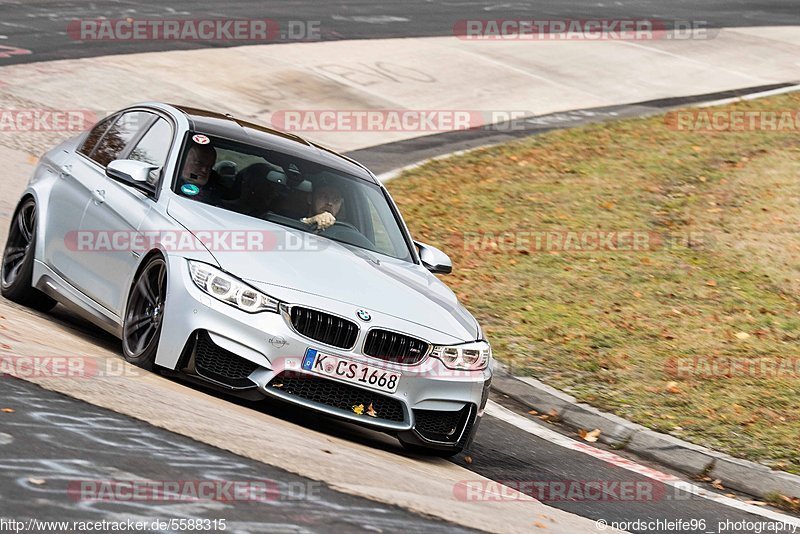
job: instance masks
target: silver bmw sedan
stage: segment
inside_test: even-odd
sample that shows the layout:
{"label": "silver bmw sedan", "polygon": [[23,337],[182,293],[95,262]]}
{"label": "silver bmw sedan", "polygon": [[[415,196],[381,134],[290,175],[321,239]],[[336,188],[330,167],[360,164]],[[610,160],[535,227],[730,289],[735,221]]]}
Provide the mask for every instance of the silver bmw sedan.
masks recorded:
{"label": "silver bmw sedan", "polygon": [[451,272],[450,258],[433,247],[413,240],[393,200],[374,174],[355,161],[302,138],[217,113],[159,103],[146,103],[127,108],[105,118],[90,130],[44,154],[15,210],[3,256],[0,284],[4,297],[46,312],[58,302],[120,338],[125,359],[145,369],[167,371],[249,399],[271,397],[397,436],[404,447],[417,452],[448,456],[462,451],[472,440],[487,399],[493,364],[491,349],[475,319],[434,274]]}

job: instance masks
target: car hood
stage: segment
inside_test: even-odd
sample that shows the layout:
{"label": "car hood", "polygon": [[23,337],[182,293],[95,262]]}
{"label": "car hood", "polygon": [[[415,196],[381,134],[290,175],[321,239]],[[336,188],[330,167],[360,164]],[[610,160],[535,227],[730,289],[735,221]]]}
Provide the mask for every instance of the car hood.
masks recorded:
{"label": "car hood", "polygon": [[318,296],[352,305],[354,309],[363,308],[432,329],[465,341],[477,340],[479,331],[476,321],[447,286],[421,266],[375,253],[315,235],[175,196],[169,201],[168,214],[196,236],[201,232],[230,232],[263,235],[263,248],[244,247],[210,246],[210,251],[222,269],[250,283],[279,299],[294,302],[298,292]]}

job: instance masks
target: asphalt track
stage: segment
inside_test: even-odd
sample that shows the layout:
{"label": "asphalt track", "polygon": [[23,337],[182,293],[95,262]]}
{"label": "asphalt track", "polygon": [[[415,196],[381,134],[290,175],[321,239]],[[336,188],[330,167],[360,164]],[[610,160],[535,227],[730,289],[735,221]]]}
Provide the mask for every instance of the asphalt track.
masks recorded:
{"label": "asphalt track", "polygon": [[276,44],[290,39],[288,21],[319,21],[318,39],[325,40],[363,39],[397,37],[453,36],[454,26],[458,20],[503,19],[613,19],[618,20],[655,19],[670,27],[675,21],[694,21],[705,27],[779,26],[800,24],[800,10],[795,0],[641,0],[598,2],[593,0],[500,1],[471,0],[413,0],[400,2],[361,0],[330,1],[310,0],[245,0],[227,4],[214,0],[171,0],[167,2],[134,0],[23,0],[0,0],[0,45],[27,50],[31,54],[0,57],[0,65],[154,51],[261,44],[265,41],[190,42],[182,41],[80,41],[72,38],[66,28],[70,21],[101,18],[114,19],[179,19],[258,18],[271,19],[279,23],[283,36],[270,41]]}
{"label": "asphalt track", "polygon": [[[322,484],[209,446],[132,419],[9,377],[0,378],[0,396],[3,406],[16,411],[0,413],[0,516],[22,521],[61,522],[112,521],[123,517],[150,525],[155,521],[177,519],[225,520],[228,532],[361,532],[365,530],[421,532],[437,531],[458,533],[468,530],[414,514],[405,510],[336,492]],[[111,481],[230,481],[252,491],[250,500],[194,500],[165,496],[164,500],[109,499],[100,487]],[[81,493],[82,482],[90,489]],[[35,530],[46,531],[40,522]],[[164,531],[150,528],[148,532]]]}
{"label": "asphalt track", "polygon": [[[800,12],[795,1],[733,2],[723,0],[703,2],[661,1],[615,2],[610,6],[594,2],[406,2],[399,4],[384,2],[242,2],[222,8],[217,2],[171,2],[168,8],[157,2],[0,2],[0,45],[23,48],[33,53],[0,58],[2,64],[206,46],[198,43],[155,42],[143,43],[80,43],[66,35],[66,22],[74,18],[167,17],[181,18],[226,17],[320,20],[323,39],[366,39],[380,37],[450,35],[455,20],[471,18],[660,18],[666,20],[707,20],[711,26],[762,26],[800,24]],[[270,478],[288,484],[309,482],[276,469],[224,452],[76,400],[45,391],[29,383],[3,378],[0,382],[0,396],[4,406],[15,405],[15,413],[0,413],[0,517],[35,517],[41,520],[116,516],[124,511],[102,503],[78,508],[66,496],[58,465],[71,477],[118,478],[121,473],[138,479],[201,478],[220,473],[232,479]],[[280,501],[280,506],[249,503],[217,505],[137,507],[136,514],[143,517],[230,517],[238,532],[354,530],[369,528],[416,531],[456,527],[323,488],[321,499]],[[546,441],[488,415],[469,454],[471,464],[461,454],[455,463],[497,481],[572,481],[645,482],[641,476]],[[705,528],[685,529],[681,532],[716,532],[720,521],[764,521],[761,517],[700,498],[663,491],[654,492],[655,498],[621,502],[611,495],[599,500],[552,498],[545,503],[586,517],[610,522],[660,519],[703,520]],[[503,133],[475,135],[456,139],[433,136],[414,148],[419,152],[409,156],[409,145],[371,147],[353,154],[382,171],[451,150],[504,140]],[[275,404],[252,406],[304,426],[357,441],[372,440],[365,432]],[[107,346],[115,341],[80,320],[60,312],[79,336]],[[120,430],[103,434],[101,442],[92,438],[92,430],[81,423],[101,419]],[[587,114],[578,112],[556,125],[533,125],[526,135],[587,120]],[[605,119],[651,112],[660,105],[642,105],[645,109],[605,110]],[[35,416],[44,412],[69,415],[69,424]],[[150,436],[154,443],[131,448],[131,435]],[[186,461],[180,456],[193,456],[208,463]],[[375,439],[375,446],[388,447],[383,440]],[[630,530],[645,532],[671,531],[654,529]],[[523,409],[495,399],[524,414]]]}

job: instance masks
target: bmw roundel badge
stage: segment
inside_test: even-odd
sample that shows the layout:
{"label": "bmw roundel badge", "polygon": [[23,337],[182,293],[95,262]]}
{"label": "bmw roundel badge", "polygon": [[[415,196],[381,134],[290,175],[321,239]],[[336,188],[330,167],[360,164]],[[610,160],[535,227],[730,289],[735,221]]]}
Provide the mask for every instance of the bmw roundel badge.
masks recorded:
{"label": "bmw roundel badge", "polygon": [[363,321],[367,322],[371,320],[371,316],[370,313],[363,309],[359,309],[356,313],[357,317]]}

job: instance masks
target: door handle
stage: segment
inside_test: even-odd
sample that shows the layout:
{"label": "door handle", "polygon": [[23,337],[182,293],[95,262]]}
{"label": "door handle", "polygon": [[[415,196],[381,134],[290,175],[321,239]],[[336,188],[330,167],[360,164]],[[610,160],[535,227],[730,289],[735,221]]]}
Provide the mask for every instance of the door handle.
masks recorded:
{"label": "door handle", "polygon": [[64,178],[71,176],[72,172],[72,165],[70,164],[66,164],[61,167],[60,174],[61,177]]}
{"label": "door handle", "polygon": [[101,204],[105,202],[105,197],[106,193],[105,190],[98,189],[93,191],[92,195],[95,203],[97,204]]}

